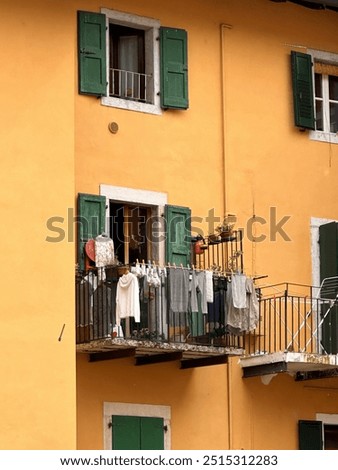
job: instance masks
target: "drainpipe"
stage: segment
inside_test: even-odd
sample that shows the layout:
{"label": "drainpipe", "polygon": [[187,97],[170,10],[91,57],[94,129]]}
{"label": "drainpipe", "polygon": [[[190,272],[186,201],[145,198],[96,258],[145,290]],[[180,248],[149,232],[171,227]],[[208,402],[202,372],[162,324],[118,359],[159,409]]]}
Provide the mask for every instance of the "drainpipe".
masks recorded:
{"label": "drainpipe", "polygon": [[227,119],[226,110],[227,104],[226,81],[226,62],[225,57],[226,49],[225,45],[226,41],[226,34],[227,30],[232,29],[232,26],[228,24],[220,24],[221,40],[221,89],[222,101],[221,99],[222,107],[222,163],[223,185],[223,216],[226,216],[228,207],[227,194],[227,188],[228,184],[227,177],[227,141],[226,137],[227,123]]}
{"label": "drainpipe", "polygon": [[[221,46],[221,89],[222,101],[221,99],[222,107],[222,164],[223,186],[223,216],[226,216],[228,207],[227,192],[228,183],[227,176],[227,137],[226,133],[227,129],[227,119],[226,110],[227,104],[226,81],[226,62],[225,58],[226,46],[226,34],[228,30],[232,29],[232,26],[228,24],[220,24]],[[227,384],[228,432],[228,449],[233,450],[233,432],[232,409],[232,390],[231,386],[232,382],[231,371],[231,359],[227,365]]]}
{"label": "drainpipe", "polygon": [[227,369],[227,396],[228,418],[228,449],[231,450],[233,449],[233,425],[232,414],[233,416],[232,409],[232,390],[231,386],[232,382],[231,371],[231,360],[232,359],[228,360]]}

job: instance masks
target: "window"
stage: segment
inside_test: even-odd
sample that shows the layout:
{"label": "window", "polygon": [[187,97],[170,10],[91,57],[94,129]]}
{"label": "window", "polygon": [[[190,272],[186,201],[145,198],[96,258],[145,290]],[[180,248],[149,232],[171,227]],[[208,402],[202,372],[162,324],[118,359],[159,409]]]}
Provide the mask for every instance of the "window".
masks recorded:
{"label": "window", "polygon": [[79,271],[86,271],[90,265],[86,251],[86,243],[105,231],[113,240],[119,263],[132,264],[138,259],[142,261],[154,260],[162,265],[168,262],[186,266],[191,263],[191,243],[190,239],[191,225],[191,210],[186,207],[166,205],[168,196],[164,193],[105,185],[100,185],[100,195],[78,194],[78,265]]}
{"label": "window", "polygon": [[299,450],[338,450],[338,414],[325,414],[319,413],[315,416],[317,420],[310,421],[306,420],[300,420],[298,424],[299,436]]}
{"label": "window", "polygon": [[103,105],[156,114],[161,114],[161,108],[188,109],[187,32],[181,29],[160,27],[158,20],[143,17],[102,8],[101,13],[78,12],[79,62],[79,93],[101,96]]}
{"label": "window", "polygon": [[333,143],[338,143],[338,55],[319,51],[311,51],[307,54],[293,51],[291,55],[292,63],[293,88],[295,125],[304,129],[310,129],[310,139]]}
{"label": "window", "polygon": [[171,446],[171,410],[169,406],[159,405],[152,405],[125,403],[116,403],[104,402],[104,450],[163,450],[169,450]]}

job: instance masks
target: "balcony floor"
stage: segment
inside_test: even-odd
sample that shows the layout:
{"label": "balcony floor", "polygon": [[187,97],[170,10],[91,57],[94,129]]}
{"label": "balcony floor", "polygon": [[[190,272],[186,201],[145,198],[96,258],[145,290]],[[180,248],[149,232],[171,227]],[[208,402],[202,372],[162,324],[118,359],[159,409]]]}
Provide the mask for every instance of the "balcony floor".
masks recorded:
{"label": "balcony floor", "polygon": [[183,343],[165,342],[156,342],[145,340],[134,340],[117,338],[113,339],[108,338],[77,345],[77,352],[87,354],[90,362],[115,359],[126,357],[135,357],[135,365],[142,365],[173,361],[180,361],[180,368],[182,369],[227,363],[229,356],[239,356],[243,354],[243,350],[235,348],[209,346]]}
{"label": "balcony floor", "polygon": [[240,357],[240,364],[243,370],[243,377],[246,378],[256,376],[262,376],[286,372],[295,376],[297,380],[332,377],[338,374],[338,355],[325,355],[294,352],[274,352],[274,353]]}

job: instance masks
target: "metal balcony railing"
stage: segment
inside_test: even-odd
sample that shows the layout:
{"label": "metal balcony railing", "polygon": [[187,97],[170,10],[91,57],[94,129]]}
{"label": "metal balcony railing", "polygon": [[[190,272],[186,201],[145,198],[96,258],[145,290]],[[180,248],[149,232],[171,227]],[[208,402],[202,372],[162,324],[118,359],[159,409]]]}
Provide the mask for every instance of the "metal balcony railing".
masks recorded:
{"label": "metal balcony railing", "polygon": [[246,336],[245,349],[247,354],[266,354],[285,351],[312,354],[328,354],[336,347],[334,335],[326,334],[331,327],[330,315],[337,315],[337,297],[320,288],[305,285],[290,283],[285,283],[258,288],[260,311],[260,320],[257,328]]}
{"label": "metal balcony railing", "polygon": [[208,322],[208,315],[192,313],[174,313],[170,311],[168,300],[168,278],[163,279],[161,287],[143,287],[143,279],[139,281],[140,288],[139,292],[140,298],[140,322],[136,323],[133,317],[121,320],[121,329],[116,328],[116,296],[118,277],[112,268],[112,274],[108,273],[105,281],[98,284],[98,278],[95,270],[76,275],[76,344],[81,344],[103,339],[118,337],[125,339],[166,343],[183,343],[195,345],[242,349],[244,340],[244,336],[236,336],[226,332],[225,325]]}
{"label": "metal balcony railing", "polygon": [[109,71],[110,77],[109,96],[147,103],[152,103],[152,93],[153,88],[152,84],[153,76],[144,73],[140,73],[119,69],[111,68]]}

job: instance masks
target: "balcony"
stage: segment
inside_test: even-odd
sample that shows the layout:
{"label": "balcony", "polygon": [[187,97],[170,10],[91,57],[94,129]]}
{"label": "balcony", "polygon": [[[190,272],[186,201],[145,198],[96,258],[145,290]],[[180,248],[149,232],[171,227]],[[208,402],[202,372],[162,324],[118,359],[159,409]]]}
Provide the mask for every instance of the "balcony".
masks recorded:
{"label": "balcony", "polygon": [[243,353],[243,337],[225,333],[224,328],[208,322],[208,315],[201,315],[190,313],[174,313],[169,310],[168,295],[168,277],[163,276],[160,287],[149,286],[144,289],[142,278],[139,283],[140,322],[135,322],[133,318],[122,319],[120,329],[116,324],[116,296],[118,280],[120,275],[119,268],[107,269],[105,281],[99,282],[96,270],[76,274],[76,335],[77,351],[88,354],[90,361],[98,361],[131,356],[135,358],[135,365],[143,365],[161,362],[174,361],[180,361],[180,368],[184,369],[194,367],[227,363],[228,355],[239,355]]}
{"label": "balcony", "polygon": [[259,289],[260,319],[258,327],[245,338],[245,353],[240,360],[244,377],[261,376],[270,376],[282,372],[287,372],[295,376],[296,380],[301,380],[330,377],[338,375],[338,364],[337,319],[338,307],[337,303],[338,285],[338,278],[327,278],[319,288],[298,284],[286,283],[267,286]]}

